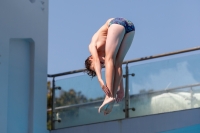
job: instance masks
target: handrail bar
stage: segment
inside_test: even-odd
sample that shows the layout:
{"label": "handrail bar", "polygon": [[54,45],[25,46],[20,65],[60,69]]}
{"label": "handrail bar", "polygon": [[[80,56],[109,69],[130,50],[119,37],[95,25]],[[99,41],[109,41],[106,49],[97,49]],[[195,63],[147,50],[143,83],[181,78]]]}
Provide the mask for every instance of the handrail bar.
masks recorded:
{"label": "handrail bar", "polygon": [[[98,103],[103,102],[103,100],[99,100],[97,101],[91,102],[79,104],[69,105],[57,107],[54,109],[56,110],[68,108],[77,107],[81,107],[82,106],[94,104]],[[51,108],[47,110],[47,111],[51,111]]]}
{"label": "handrail bar", "polygon": [[[173,52],[172,52],[161,54],[156,55],[152,56],[148,56],[144,57],[131,60],[124,61],[123,64],[125,64],[135,62],[147,60],[152,59],[163,57],[167,56],[174,55],[182,53],[190,52],[193,51],[200,50],[200,46],[192,48],[189,49],[181,50]],[[55,77],[67,75],[81,72],[83,72],[87,69],[77,69],[79,70],[75,70],[61,73],[53,74],[49,74],[46,76],[51,77]]]}
{"label": "handrail bar", "polygon": [[75,70],[61,73],[53,74],[49,74],[46,76],[51,77],[55,77],[67,75],[81,72],[83,72],[87,69],[77,69],[79,70]]}
{"label": "handrail bar", "polygon": [[[134,96],[141,95],[155,93],[167,92],[179,89],[187,88],[192,87],[200,86],[200,83],[196,83],[198,84],[195,84],[183,86],[176,87],[163,90],[161,90],[150,92],[143,93],[131,95]],[[87,103],[79,104],[70,105],[58,107],[55,108],[55,110],[58,110],[68,108],[75,107],[79,107],[87,105],[95,104],[101,102],[103,102],[103,100],[100,100],[96,101]],[[51,111],[51,109],[47,109],[47,111]]]}
{"label": "handrail bar", "polygon": [[131,60],[124,61],[123,64],[135,62],[146,60],[158,58],[167,56],[174,55],[182,53],[185,53],[193,51],[200,50],[200,46],[198,47],[192,48],[183,50],[179,50],[179,51],[172,52],[161,54],[159,54],[157,55],[144,57]]}

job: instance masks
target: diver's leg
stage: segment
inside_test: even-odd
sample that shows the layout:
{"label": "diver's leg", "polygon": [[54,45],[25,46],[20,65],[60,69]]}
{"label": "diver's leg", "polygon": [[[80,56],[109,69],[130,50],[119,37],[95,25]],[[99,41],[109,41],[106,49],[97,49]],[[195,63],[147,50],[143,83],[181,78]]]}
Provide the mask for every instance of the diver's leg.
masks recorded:
{"label": "diver's leg", "polygon": [[[119,86],[118,85],[116,96],[117,96],[116,101],[117,102],[119,102],[123,99],[124,95],[124,91],[123,78],[121,74],[121,78]],[[122,74],[124,73],[122,72],[121,72]],[[122,71],[122,68],[121,69]]]}
{"label": "diver's leg", "polygon": [[125,28],[122,26],[118,24],[112,24],[108,29],[107,38],[105,48],[105,72],[106,84],[108,88],[109,89],[112,96],[110,97],[106,96],[103,103],[99,108],[99,112],[101,112],[102,108],[106,107],[107,105],[105,104],[109,104],[109,109],[105,109],[104,112],[105,115],[107,113],[105,112],[110,112],[115,101],[115,95],[113,95],[113,85],[115,73],[114,74],[115,68],[115,62],[117,53],[125,33]]}
{"label": "diver's leg", "polygon": [[[134,35],[135,32],[133,31],[131,32],[130,32],[126,34],[125,35],[119,48],[118,52],[116,56],[115,68],[115,72],[114,72],[115,74],[113,88],[114,88],[113,92],[114,96],[116,96],[118,85],[119,87],[120,82],[124,82],[120,80],[124,80],[122,78],[122,65],[124,58],[130,47],[133,39]],[[118,97],[116,98],[120,101],[122,97]],[[120,91],[119,92],[120,94]]]}
{"label": "diver's leg", "polygon": [[[122,72],[122,66],[123,60],[131,45],[134,35],[134,31],[133,31],[131,32],[130,32],[125,35],[119,48],[117,51],[117,53],[115,61],[114,74],[115,74],[113,78],[114,78],[113,86],[113,90],[114,98],[115,99],[118,87],[120,84],[120,89],[123,89]],[[104,102],[107,103],[109,103],[109,108],[104,110],[104,114],[109,114],[112,110],[112,106],[113,108],[114,102],[110,99],[112,98],[105,98]],[[117,102],[122,100],[124,93],[123,90],[119,90],[116,100],[117,100]]]}
{"label": "diver's leg", "polygon": [[106,43],[105,50],[105,72],[106,84],[110,91],[112,95],[112,97],[116,97],[115,96],[113,93],[113,85],[115,74],[115,62],[118,51],[119,48],[125,33],[125,31],[124,27],[118,24],[112,24],[108,29],[108,31]]}

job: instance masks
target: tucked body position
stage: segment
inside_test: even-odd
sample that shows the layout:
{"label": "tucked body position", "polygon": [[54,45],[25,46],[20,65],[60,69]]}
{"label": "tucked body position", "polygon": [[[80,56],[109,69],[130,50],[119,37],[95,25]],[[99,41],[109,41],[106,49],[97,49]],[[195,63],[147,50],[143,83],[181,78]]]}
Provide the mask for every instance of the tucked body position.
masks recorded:
{"label": "tucked body position", "polygon": [[[103,113],[106,114],[110,113],[115,102],[115,101],[118,102],[122,100],[124,96],[124,92],[122,74],[122,65],[124,58],[130,47],[134,38],[135,30],[134,24],[130,21],[124,18],[111,18],[106,21],[106,22],[93,36],[89,45],[89,50],[91,54],[85,61],[85,65],[86,69],[88,75],[93,77],[97,76],[99,82],[101,87],[105,93],[107,95],[106,96],[101,106],[100,106],[98,111]],[[105,65],[105,84],[102,79],[101,70]]]}

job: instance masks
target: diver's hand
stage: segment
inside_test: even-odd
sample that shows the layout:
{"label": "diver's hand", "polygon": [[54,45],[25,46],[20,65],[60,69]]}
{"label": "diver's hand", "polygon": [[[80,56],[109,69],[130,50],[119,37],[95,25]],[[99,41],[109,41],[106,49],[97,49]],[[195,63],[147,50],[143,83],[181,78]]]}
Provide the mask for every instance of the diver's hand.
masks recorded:
{"label": "diver's hand", "polygon": [[107,96],[111,97],[111,94],[109,88],[104,84],[103,80],[98,81],[100,82],[100,85],[102,89]]}

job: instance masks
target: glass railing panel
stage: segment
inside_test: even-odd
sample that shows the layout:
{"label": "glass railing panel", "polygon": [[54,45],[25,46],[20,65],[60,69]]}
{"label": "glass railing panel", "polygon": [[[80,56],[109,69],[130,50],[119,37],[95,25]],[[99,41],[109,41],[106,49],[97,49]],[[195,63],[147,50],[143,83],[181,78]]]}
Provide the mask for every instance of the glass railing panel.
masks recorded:
{"label": "glass railing panel", "polygon": [[[55,122],[55,129],[68,127],[81,125],[95,123],[114,120],[120,119],[124,119],[125,115],[123,111],[124,107],[124,101],[115,104],[112,111],[109,115],[104,116],[103,113],[99,114],[98,111],[99,106],[101,105],[104,99],[105,95],[100,86],[98,81],[96,77],[95,76],[92,80],[86,73],[82,75],[66,77],[62,79],[56,80],[55,84],[57,85],[55,86],[59,86],[63,89],[59,90],[56,90],[56,107],[55,111],[58,113],[60,118],[61,118],[61,122]],[[105,77],[104,76],[104,72],[102,72],[102,77]]]}
{"label": "glass railing panel", "polygon": [[192,87],[190,91],[191,91],[191,107],[194,108],[199,108],[200,106],[200,86],[195,86],[197,87]]}
{"label": "glass railing panel", "polygon": [[92,103],[90,103],[86,105],[78,107],[73,107],[62,109],[57,109],[57,113],[58,112],[61,119],[61,121],[60,123],[56,122],[55,124],[55,128],[57,129],[60,128],[76,126],[81,125],[96,123],[102,122],[115,120],[124,118],[124,111],[123,113],[124,105],[124,101],[114,104],[112,112],[108,115],[105,116],[101,113],[100,115],[97,111],[102,102],[101,100],[100,102]]}
{"label": "glass railing panel", "polygon": [[130,104],[130,108],[134,107],[137,110],[133,111],[129,111],[131,117],[141,116],[162,113],[175,111],[188,109],[200,107],[199,101],[200,99],[200,74],[199,70],[200,66],[200,55],[198,52],[197,54],[187,55],[180,57],[174,57],[166,59],[161,60],[161,59],[155,61],[145,63],[137,64],[132,63],[129,69],[129,73],[135,73],[134,77],[129,76],[129,84]]}

